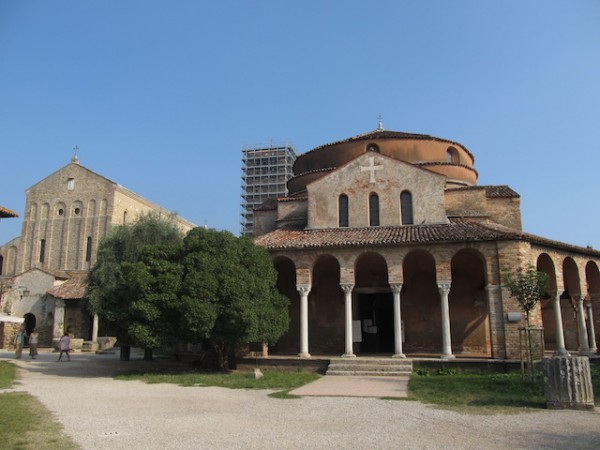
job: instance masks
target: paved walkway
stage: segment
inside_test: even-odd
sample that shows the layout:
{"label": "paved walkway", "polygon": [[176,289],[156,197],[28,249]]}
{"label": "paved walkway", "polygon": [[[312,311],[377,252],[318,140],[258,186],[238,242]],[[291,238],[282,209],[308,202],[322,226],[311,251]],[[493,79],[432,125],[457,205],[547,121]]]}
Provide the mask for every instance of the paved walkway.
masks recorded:
{"label": "paved walkway", "polygon": [[330,376],[322,377],[313,382],[291,391],[290,394],[301,396],[326,396],[349,397],[365,397],[392,398],[407,397],[408,381],[409,377],[359,376]]}
{"label": "paved walkway", "polygon": [[[37,360],[18,360],[20,380],[16,389],[37,397],[64,427],[65,431],[84,449],[211,449],[302,449],[306,448],[373,449],[386,448],[427,449],[596,449],[600,448],[600,414],[590,412],[536,410],[528,414],[476,416],[436,409],[422,403],[371,398],[331,396],[345,383],[344,377],[323,377],[315,384],[304,387],[316,392],[322,388],[325,396],[304,396],[295,400],[270,399],[266,390],[228,389],[213,387],[182,387],[170,384],[147,384],[140,381],[116,381],[111,375],[132,370],[157,370],[174,364],[166,361],[145,362],[139,359],[128,362],[120,362],[117,355],[73,354],[71,362],[56,362],[57,355],[43,351]],[[373,387],[380,383],[389,385],[394,397],[400,395],[399,384],[389,379],[359,379],[355,383],[364,383],[363,394],[371,389],[374,396],[387,396]],[[0,352],[0,357],[15,361],[11,352]],[[349,385],[355,393],[361,390],[354,385]]]}

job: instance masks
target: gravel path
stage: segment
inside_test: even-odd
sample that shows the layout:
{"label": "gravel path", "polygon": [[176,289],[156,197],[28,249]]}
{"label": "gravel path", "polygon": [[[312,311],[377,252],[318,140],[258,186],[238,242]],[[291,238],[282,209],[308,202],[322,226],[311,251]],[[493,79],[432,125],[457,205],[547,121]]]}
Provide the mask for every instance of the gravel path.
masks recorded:
{"label": "gravel path", "polygon": [[[21,385],[16,389],[26,391],[37,397],[63,424],[66,432],[85,449],[236,449],[293,449],[322,447],[352,449],[396,448],[419,449],[519,449],[523,448],[582,449],[600,449],[600,414],[596,412],[560,411],[544,411],[514,415],[475,416],[440,410],[415,402],[349,397],[305,397],[298,400],[281,400],[269,398],[267,391],[235,390],[211,387],[182,387],[166,384],[149,385],[138,381],[116,381],[109,374],[147,364],[142,361],[121,363],[116,355],[73,355],[73,361],[57,363],[55,354],[42,353],[36,361],[21,360]],[[11,359],[11,353],[0,351],[0,358]]]}

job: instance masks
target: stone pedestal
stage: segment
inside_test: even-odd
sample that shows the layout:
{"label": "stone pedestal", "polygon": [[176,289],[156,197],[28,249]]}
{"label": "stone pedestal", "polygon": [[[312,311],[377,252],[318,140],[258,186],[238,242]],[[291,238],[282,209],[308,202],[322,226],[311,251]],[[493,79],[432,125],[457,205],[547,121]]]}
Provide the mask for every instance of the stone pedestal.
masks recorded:
{"label": "stone pedestal", "polygon": [[555,357],[543,360],[543,365],[545,392],[547,407],[551,409],[573,409],[594,410],[594,396],[592,387],[591,376],[589,361],[588,357]]}

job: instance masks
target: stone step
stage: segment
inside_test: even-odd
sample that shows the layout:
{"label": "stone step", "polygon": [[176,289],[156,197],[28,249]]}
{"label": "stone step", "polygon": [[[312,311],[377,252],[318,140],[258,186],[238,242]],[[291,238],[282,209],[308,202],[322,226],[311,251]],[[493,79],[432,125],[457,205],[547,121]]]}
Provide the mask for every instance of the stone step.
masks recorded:
{"label": "stone step", "polygon": [[378,376],[385,377],[383,376],[398,377],[404,377],[408,378],[410,376],[410,372],[402,371],[370,371],[366,370],[344,371],[328,370],[325,375],[340,376]]}
{"label": "stone step", "polygon": [[340,371],[347,370],[360,370],[377,371],[381,371],[381,372],[390,370],[395,371],[405,371],[410,373],[412,370],[412,366],[400,365],[388,365],[366,364],[353,364],[349,363],[343,364],[337,363],[339,364],[330,364],[328,367],[329,370],[336,370]]}
{"label": "stone step", "polygon": [[343,358],[338,359],[330,359],[330,365],[346,365],[350,364],[354,365],[387,366],[403,366],[408,367],[412,369],[412,361],[405,359],[391,359],[379,360],[363,359]]}
{"label": "stone step", "polygon": [[342,358],[337,358],[331,360],[326,373],[328,375],[368,376],[410,376],[412,369],[412,361],[404,359],[394,359],[390,358],[382,359],[376,359],[372,358],[364,359]]}

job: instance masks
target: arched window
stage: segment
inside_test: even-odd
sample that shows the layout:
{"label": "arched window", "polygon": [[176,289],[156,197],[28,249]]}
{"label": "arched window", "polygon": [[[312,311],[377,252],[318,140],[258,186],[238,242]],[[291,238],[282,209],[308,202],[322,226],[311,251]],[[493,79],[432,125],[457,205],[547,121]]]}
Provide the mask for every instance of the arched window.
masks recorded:
{"label": "arched window", "polygon": [[339,197],[338,213],[339,215],[339,227],[349,227],[348,210],[348,196],[345,194],[341,194]]}
{"label": "arched window", "polygon": [[410,225],[414,223],[413,218],[412,196],[409,191],[403,191],[400,196],[401,212],[401,220],[403,225]]}
{"label": "arched window", "polygon": [[459,158],[457,149],[455,147],[449,146],[446,153],[447,155],[447,162],[449,163],[458,164],[459,162]]}
{"label": "arched window", "polygon": [[372,193],[369,198],[369,226],[379,226],[379,199],[377,194]]}

